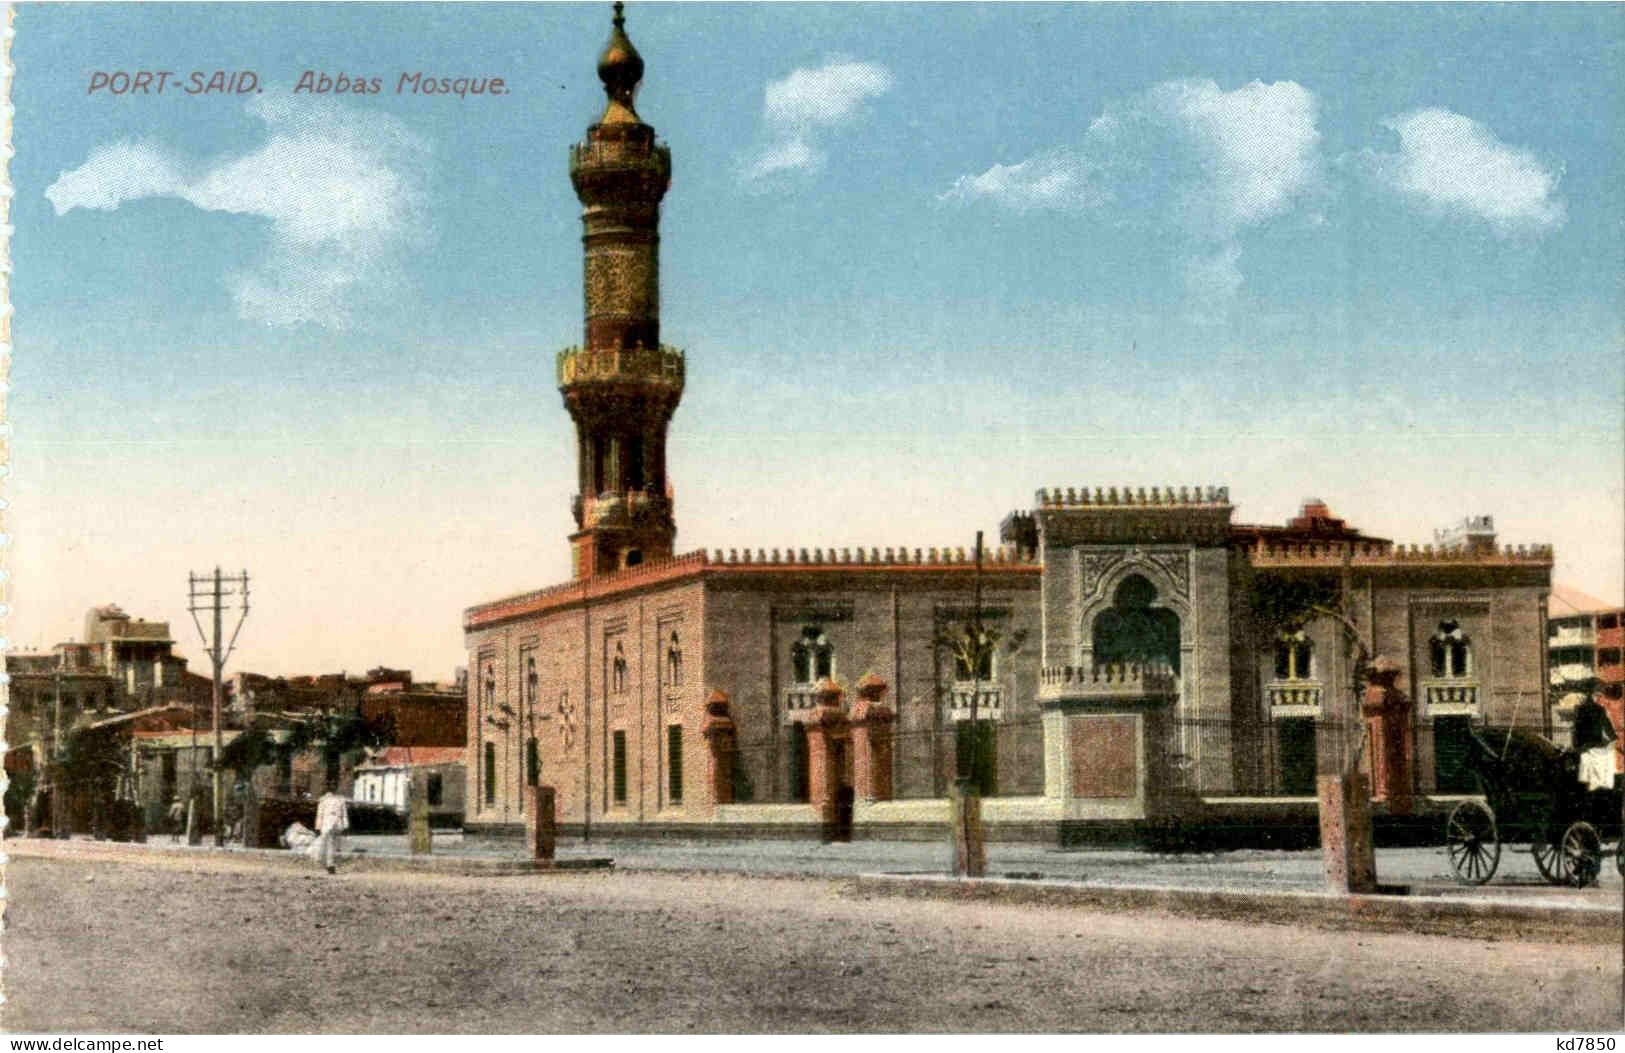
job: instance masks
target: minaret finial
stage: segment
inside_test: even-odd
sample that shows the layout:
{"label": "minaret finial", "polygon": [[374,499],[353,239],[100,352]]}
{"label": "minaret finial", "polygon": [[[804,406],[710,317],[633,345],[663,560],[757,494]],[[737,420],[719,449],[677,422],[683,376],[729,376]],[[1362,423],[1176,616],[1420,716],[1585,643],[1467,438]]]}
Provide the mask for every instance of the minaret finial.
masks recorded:
{"label": "minaret finial", "polygon": [[[610,40],[598,63],[597,69],[610,101],[610,106],[603,119],[604,123],[638,122],[632,100],[644,71],[643,61],[625,32],[624,4],[618,0],[614,5],[613,29]],[[626,112],[617,112],[618,108]]]}

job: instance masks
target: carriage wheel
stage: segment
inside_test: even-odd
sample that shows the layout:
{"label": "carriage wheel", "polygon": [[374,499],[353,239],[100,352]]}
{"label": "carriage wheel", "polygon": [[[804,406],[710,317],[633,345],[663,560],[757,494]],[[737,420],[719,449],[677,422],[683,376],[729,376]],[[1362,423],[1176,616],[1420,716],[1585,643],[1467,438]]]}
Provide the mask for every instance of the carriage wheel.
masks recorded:
{"label": "carriage wheel", "polygon": [[1559,846],[1555,843],[1538,840],[1531,845],[1531,852],[1538,870],[1544,879],[1553,885],[1564,885],[1569,882],[1561,864]]}
{"label": "carriage wheel", "polygon": [[1559,863],[1569,885],[1582,888],[1594,884],[1600,872],[1603,848],[1600,836],[1592,825],[1582,820],[1570,825],[1566,830],[1559,845]]}
{"label": "carriage wheel", "polygon": [[1469,800],[1459,803],[1449,815],[1446,825],[1446,852],[1458,881],[1475,885],[1483,884],[1491,878],[1497,869],[1501,853],[1501,845],[1493,813],[1489,807],[1481,802]]}

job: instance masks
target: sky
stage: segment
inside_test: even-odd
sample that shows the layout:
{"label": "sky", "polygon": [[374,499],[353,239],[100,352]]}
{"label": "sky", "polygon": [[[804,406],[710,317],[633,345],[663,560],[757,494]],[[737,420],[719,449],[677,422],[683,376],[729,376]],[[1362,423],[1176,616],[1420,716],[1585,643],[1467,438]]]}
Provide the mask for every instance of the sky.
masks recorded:
{"label": "sky", "polygon": [[[1588,6],[631,5],[626,26],[648,69],[636,107],[672,148],[675,172],[662,217],[662,339],[687,351],[688,386],[670,433],[680,548],[964,546],[1048,486],[1229,485],[1237,522],[1283,522],[1311,495],[1365,532],[1417,544],[1466,515],[1493,514],[1502,542],[1556,545],[1555,581],[1619,603],[1625,578],[1625,61],[1625,7]],[[22,6],[16,13],[11,396],[11,645],[46,647],[76,635],[87,607],[110,602],[173,626],[182,653],[207,668],[186,610],[187,573],[219,566],[251,574],[252,610],[229,668],[289,675],[391,666],[443,680],[461,663],[464,607],[567,578],[574,449],[553,373],[555,351],[581,340],[580,227],[566,153],[604,106],[593,66],[609,32],[609,5]],[[399,93],[401,74],[504,81],[501,95]],[[373,85],[377,93],[295,91],[304,73]],[[141,70],[173,72],[162,93],[110,90]],[[251,90],[187,93],[221,69]]]}

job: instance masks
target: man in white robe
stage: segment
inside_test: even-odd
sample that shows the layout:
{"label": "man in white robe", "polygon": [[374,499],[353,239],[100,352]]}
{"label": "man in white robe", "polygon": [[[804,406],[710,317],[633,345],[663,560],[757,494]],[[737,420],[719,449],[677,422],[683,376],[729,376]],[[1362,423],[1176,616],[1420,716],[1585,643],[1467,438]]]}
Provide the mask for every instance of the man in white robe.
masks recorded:
{"label": "man in white robe", "polygon": [[348,828],[347,800],[333,791],[328,791],[318,800],[315,821],[317,829],[317,837],[310,850],[330,874],[336,873],[336,862],[339,840]]}

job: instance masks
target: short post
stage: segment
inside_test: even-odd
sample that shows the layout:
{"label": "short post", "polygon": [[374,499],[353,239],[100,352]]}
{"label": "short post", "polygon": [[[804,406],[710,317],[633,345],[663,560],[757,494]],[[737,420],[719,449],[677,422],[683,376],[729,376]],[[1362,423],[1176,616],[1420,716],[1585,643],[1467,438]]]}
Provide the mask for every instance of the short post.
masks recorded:
{"label": "short post", "polygon": [[1323,863],[1329,891],[1342,894],[1376,892],[1376,881],[1372,840],[1368,782],[1364,773],[1357,772],[1323,775],[1317,778]]}
{"label": "short post", "polygon": [[527,842],[531,860],[550,862],[554,859],[557,835],[555,810],[556,804],[556,794],[553,786],[539,785],[530,788],[531,799],[526,821]]}
{"label": "short post", "polygon": [[426,778],[409,777],[409,821],[410,851],[412,855],[427,855],[432,853],[432,834],[429,818],[429,809]]}
{"label": "short post", "polygon": [[189,795],[186,816],[186,841],[189,846],[201,845],[202,833],[198,811],[199,794],[195,791]]}
{"label": "short post", "polygon": [[950,790],[951,834],[955,877],[984,877],[986,872],[985,846],[981,822],[980,795],[970,778],[955,779]]}
{"label": "short post", "polygon": [[259,806],[251,779],[244,783],[241,796],[242,807],[242,843],[245,848],[261,848],[259,825]]}

